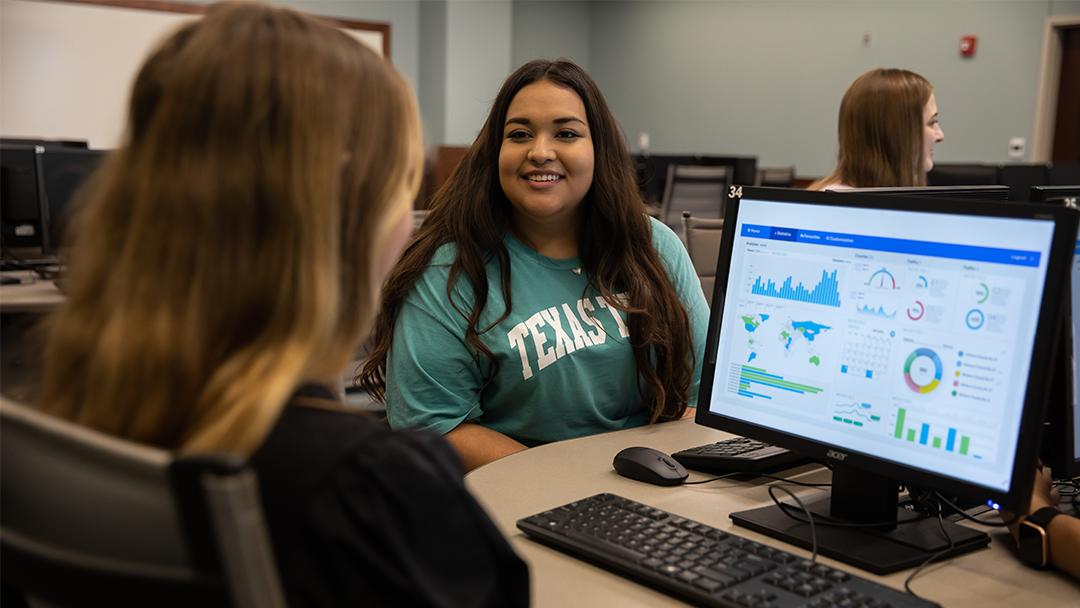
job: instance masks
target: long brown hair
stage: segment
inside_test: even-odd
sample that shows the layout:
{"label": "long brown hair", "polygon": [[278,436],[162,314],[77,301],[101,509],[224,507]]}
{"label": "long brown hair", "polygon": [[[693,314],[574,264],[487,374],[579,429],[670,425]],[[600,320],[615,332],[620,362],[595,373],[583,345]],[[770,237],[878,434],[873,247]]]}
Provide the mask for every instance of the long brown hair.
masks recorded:
{"label": "long brown hair", "polygon": [[832,173],[811,185],[810,189],[819,189],[835,183],[861,188],[872,187],[905,187],[926,185],[926,175],[922,165],[923,111],[934,89],[929,81],[920,75],[907,70],[878,68],[868,71],[856,79],[845,92],[840,107],[838,121],[839,148],[837,165]]}
{"label": "long brown hair", "polygon": [[339,30],[296,11],[240,2],[211,6],[204,18],[182,27],[159,46],[143,65],[133,86],[125,140],[96,175],[74,221],[66,302],[48,322],[43,403],[48,410],[103,431],[166,448],[194,451],[225,450],[250,454],[261,442],[299,382],[336,378],[370,327],[378,305],[378,254],[395,221],[405,217],[416,189],[422,150],[416,105],[406,84],[388,63]]}
{"label": "long brown hair", "polygon": [[[481,131],[446,184],[435,194],[429,216],[385,285],[383,305],[375,325],[373,349],[357,378],[361,387],[378,399],[385,399],[387,355],[393,340],[394,326],[403,303],[441,245],[454,242],[458,253],[448,272],[447,299],[460,278],[467,280],[476,296],[468,310],[457,310],[467,321],[465,342],[488,361],[481,371],[489,379],[497,373],[497,361],[479,336],[507,317],[511,311],[510,264],[504,238],[511,221],[511,205],[500,186],[497,167],[507,109],[517,92],[534,81],[545,80],[574,91],[582,99],[593,140],[595,163],[593,182],[581,205],[583,227],[578,246],[582,266],[593,288],[612,306],[625,312],[639,378],[638,387],[654,421],[678,418],[685,412],[693,371],[693,351],[688,315],[667,275],[652,242],[650,223],[636,185],[631,159],[620,130],[598,86],[579,66],[567,60],[534,60],[518,68],[502,85]],[[488,301],[489,286],[484,265],[493,259],[498,263],[506,311],[489,327],[479,327],[479,318]],[[614,294],[625,291],[624,300]]]}

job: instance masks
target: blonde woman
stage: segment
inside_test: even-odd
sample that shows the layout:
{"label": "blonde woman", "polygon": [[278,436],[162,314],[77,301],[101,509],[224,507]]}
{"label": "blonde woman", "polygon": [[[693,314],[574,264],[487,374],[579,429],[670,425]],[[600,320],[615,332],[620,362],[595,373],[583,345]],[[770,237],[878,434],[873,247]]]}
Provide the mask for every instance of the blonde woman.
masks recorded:
{"label": "blonde woman", "polygon": [[850,188],[925,186],[927,173],[933,168],[933,148],[944,139],[932,85],[923,76],[907,70],[881,68],[868,71],[855,80],[845,93],[840,106],[838,121],[839,148],[837,164],[833,172],[810,186],[813,190],[840,190]]}
{"label": "blonde woman", "polygon": [[257,471],[275,553],[290,604],[499,606],[527,604],[527,570],[463,486],[461,463],[443,439],[433,434],[394,432],[363,416],[345,412],[329,389],[372,324],[382,280],[402,250],[410,229],[410,203],[416,192],[422,154],[416,105],[403,79],[388,64],[343,33],[303,14],[256,3],[229,3],[210,7],[206,17],[181,28],[154,52],[139,72],[133,91],[125,141],[96,176],[76,220],[66,305],[50,320],[43,405],[55,413],[104,432],[183,453],[230,452],[246,455]]}

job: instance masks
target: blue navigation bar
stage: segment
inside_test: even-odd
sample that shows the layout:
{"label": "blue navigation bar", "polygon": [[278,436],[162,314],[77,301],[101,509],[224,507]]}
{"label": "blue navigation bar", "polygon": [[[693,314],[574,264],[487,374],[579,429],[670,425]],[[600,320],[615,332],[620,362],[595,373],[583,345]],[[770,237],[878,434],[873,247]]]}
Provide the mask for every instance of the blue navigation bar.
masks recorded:
{"label": "blue navigation bar", "polygon": [[[883,237],[826,232],[748,224],[743,224],[741,236],[746,237],[824,245],[830,246],[936,257],[1032,267],[1038,267],[1040,263],[1041,253],[1036,251],[1028,251]],[[1076,251],[1080,254],[1080,241]]]}

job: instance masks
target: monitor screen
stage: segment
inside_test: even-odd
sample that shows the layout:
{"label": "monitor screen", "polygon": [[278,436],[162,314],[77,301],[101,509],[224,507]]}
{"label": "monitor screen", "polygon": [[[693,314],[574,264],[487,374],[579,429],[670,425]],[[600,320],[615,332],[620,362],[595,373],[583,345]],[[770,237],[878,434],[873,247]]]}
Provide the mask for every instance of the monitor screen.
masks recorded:
{"label": "monitor screen", "polygon": [[[699,401],[707,414],[864,456],[866,462],[890,465],[891,473],[914,471],[987,489],[991,497],[1009,492],[1030,377],[1044,289],[1055,220],[1001,210],[995,215],[981,214],[978,203],[960,204],[962,212],[943,212],[939,203],[887,197],[855,197],[829,194],[748,190],[790,200],[759,200],[744,194],[722,251],[730,251],[730,267],[719,269],[716,306]],[[865,206],[872,199],[885,209]]]}
{"label": "monitor screen", "polygon": [[43,250],[48,254],[54,254],[59,250],[71,212],[70,204],[75,196],[100,164],[106,152],[99,150],[55,148],[57,149],[46,149],[39,154],[39,165],[38,169],[42,193],[41,200],[44,229]]}
{"label": "monitor screen", "polygon": [[1078,236],[1075,248],[1070,279],[1071,283],[1071,357],[1070,366],[1072,373],[1071,410],[1072,436],[1071,446],[1072,450],[1072,458],[1071,469],[1067,474],[1074,476],[1080,475],[1080,236]]}
{"label": "monitor screen", "polygon": [[5,248],[32,249],[38,254],[42,245],[42,229],[38,191],[37,164],[35,147],[6,145],[0,145],[0,226],[0,242]]}

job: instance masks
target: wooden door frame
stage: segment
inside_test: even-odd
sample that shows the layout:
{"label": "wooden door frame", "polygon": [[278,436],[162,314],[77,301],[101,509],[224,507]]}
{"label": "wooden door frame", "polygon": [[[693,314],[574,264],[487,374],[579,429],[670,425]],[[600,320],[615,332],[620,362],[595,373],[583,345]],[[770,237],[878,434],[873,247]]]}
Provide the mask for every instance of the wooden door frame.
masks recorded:
{"label": "wooden door frame", "polygon": [[1034,126],[1031,149],[1031,162],[1038,163],[1050,162],[1053,148],[1054,126],[1056,116],[1063,43],[1062,30],[1069,27],[1080,26],[1080,15],[1058,15],[1045,18],[1040,72],[1037,91]]}

